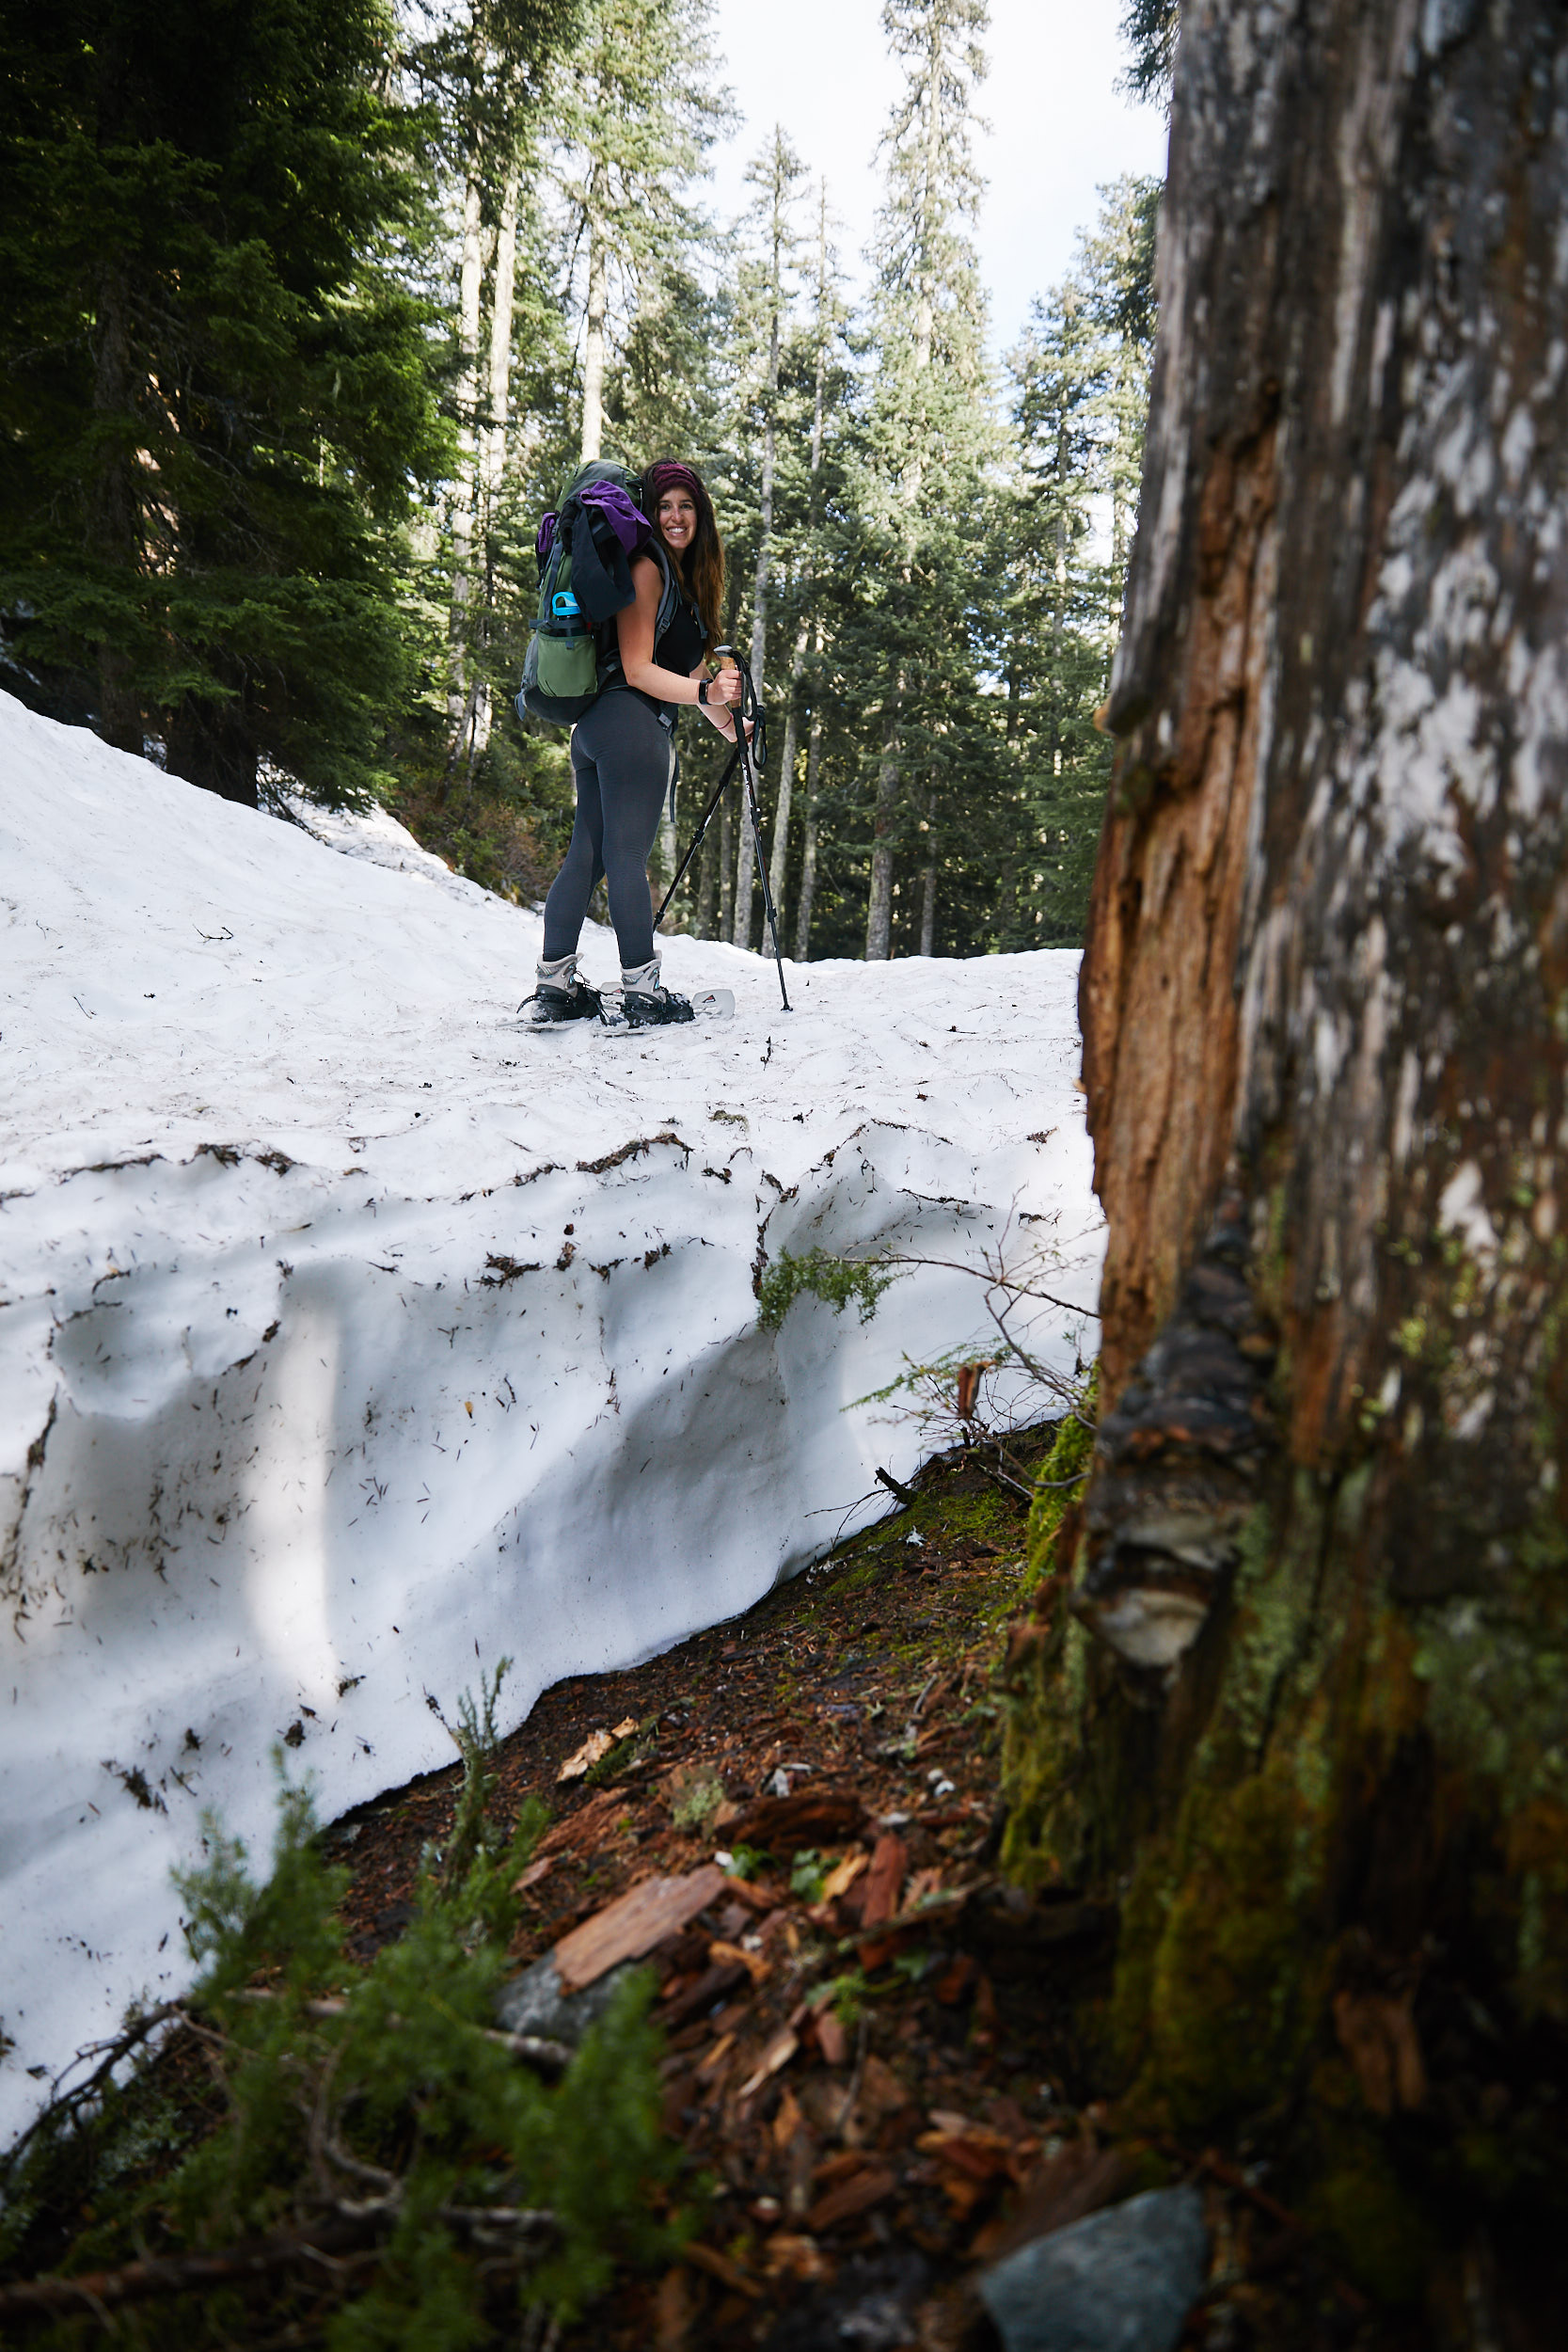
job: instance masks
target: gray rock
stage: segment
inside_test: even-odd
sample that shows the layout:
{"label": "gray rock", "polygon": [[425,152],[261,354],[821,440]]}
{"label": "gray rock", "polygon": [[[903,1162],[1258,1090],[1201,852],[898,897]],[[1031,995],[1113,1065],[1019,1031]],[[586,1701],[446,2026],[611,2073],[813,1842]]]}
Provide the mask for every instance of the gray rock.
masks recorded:
{"label": "gray rock", "polygon": [[1188,2312],[1203,2288],[1208,2262],[1208,2237],[1199,2190],[1185,2185],[1144,2194],[1029,2243],[982,2275],[978,2289],[1008,2352],[1173,2352]]}
{"label": "gray rock", "polygon": [[580,1992],[569,1993],[563,1988],[553,1955],[546,1955],[503,1987],[497,2002],[498,2024],[507,2032],[542,2038],[575,2046],[608,2009],[614,1991],[633,1963],[621,1964]]}

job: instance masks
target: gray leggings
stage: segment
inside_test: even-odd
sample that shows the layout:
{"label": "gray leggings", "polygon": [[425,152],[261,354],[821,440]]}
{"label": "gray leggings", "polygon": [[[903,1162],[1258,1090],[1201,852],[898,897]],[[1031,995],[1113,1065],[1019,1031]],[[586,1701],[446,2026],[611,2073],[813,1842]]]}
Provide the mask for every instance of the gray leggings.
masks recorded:
{"label": "gray leggings", "polygon": [[610,909],[624,969],[633,969],[649,962],[655,952],[647,864],[657,834],[671,771],[671,738],[649,705],[631,690],[618,689],[603,692],[575,727],[571,747],[577,799],[575,824],[568,851],[546,901],[543,958],[549,961],[575,952],[593,892],[601,876],[606,877]]}

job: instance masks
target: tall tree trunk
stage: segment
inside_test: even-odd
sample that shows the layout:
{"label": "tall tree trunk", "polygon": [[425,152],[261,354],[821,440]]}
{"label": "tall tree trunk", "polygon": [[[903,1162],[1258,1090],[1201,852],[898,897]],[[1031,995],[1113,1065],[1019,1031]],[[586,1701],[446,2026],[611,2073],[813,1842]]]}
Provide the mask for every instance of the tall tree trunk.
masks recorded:
{"label": "tall tree trunk", "polygon": [[[1010,1750],[1015,1867],[1126,1885],[1113,2017],[1133,2098],[1192,2133],[1321,2090],[1335,2118],[1317,2148],[1352,2267],[1411,2209],[1414,2179],[1387,2110],[1422,2102],[1422,2074],[1469,2064],[1424,2039],[1441,2012],[1409,1989],[1427,1977],[1501,2020],[1568,2021],[1568,1781],[1560,1711],[1568,1641],[1568,1273],[1562,1250],[1568,1048],[1568,573],[1564,559],[1568,18],[1558,0],[1240,0],[1187,13],[1177,69],[1154,392],[1141,510],[1108,722],[1119,739],[1081,988],[1088,1111],[1108,1231],[1098,1439],[1088,1494],[1057,1540]],[[1427,2106],[1423,2164],[1471,2181],[1457,2078]],[[1381,2075],[1357,2024],[1372,2001],[1399,2025]],[[1484,2230],[1485,2185],[1454,2192],[1465,2232]]]}
{"label": "tall tree trunk", "polygon": [[601,455],[608,309],[608,239],[599,210],[600,190],[597,166],[590,174],[587,191],[585,230],[588,246],[588,275],[584,337],[583,407],[579,462],[585,463]]}
{"label": "tall tree trunk", "polygon": [[892,706],[884,723],[882,755],[879,769],[875,807],[871,876],[864,956],[866,961],[887,961],[891,955],[892,898],[895,853],[894,832],[900,796],[899,713],[906,687],[902,672],[895,681]]}
{"label": "tall tree trunk", "polygon": [[462,751],[474,712],[467,660],[471,614],[476,504],[479,494],[479,432],[481,316],[483,272],[482,137],[477,128],[472,135],[465,190],[459,288],[458,329],[460,362],[456,391],[460,436],[460,454],[452,505],[448,697],[449,769]]}
{"label": "tall tree trunk", "polygon": [[821,739],[820,715],[814,710],[808,741],[801,871],[797,923],[796,961],[808,961],[811,927],[816,883],[818,845],[818,782]]}
{"label": "tall tree trunk", "polygon": [[[769,340],[765,385],[763,453],[760,487],[758,545],[754,575],[751,667],[758,700],[764,698],[768,613],[772,563],[772,527],[776,451],[776,410],[783,301],[782,255],[784,229],[782,184],[776,146],[769,295]],[[749,805],[743,799],[737,851],[734,945],[749,948],[752,938],[756,870],[756,845]]]}
{"label": "tall tree trunk", "polygon": [[755,840],[748,800],[742,791],[738,798],[738,822],[735,829],[735,866],[731,898],[732,912],[730,936],[734,945],[749,949],[752,946],[755,915],[756,866]]}
{"label": "tall tree trunk", "polygon": [[809,468],[808,510],[808,548],[801,585],[802,609],[792,655],[787,709],[769,865],[769,886],[780,923],[783,918],[797,746],[800,688],[808,650],[816,652],[815,619],[811,612],[816,587],[816,535],[820,520],[821,469],[825,441],[826,365],[830,325],[830,288],[827,237],[827,200],[825,181],[819,192],[814,403]]}
{"label": "tall tree trunk", "polygon": [[934,952],[937,891],[937,863],[933,843],[923,874],[923,893],[919,952],[922,957],[930,958]]}
{"label": "tall tree trunk", "polygon": [[797,631],[791,657],[784,730],[780,763],[768,866],[769,888],[781,928],[784,920],[784,898],[793,803],[794,774],[799,747],[799,694],[811,633],[804,620]]}
{"label": "tall tree trunk", "polygon": [[[489,326],[486,411],[480,452],[479,529],[482,534],[483,596],[479,633],[487,644],[494,601],[494,531],[506,469],[510,410],[510,390],[521,160],[514,144],[503,183],[501,206],[495,246]],[[470,770],[487,747],[492,721],[492,691],[487,677],[479,681],[470,754]]]}
{"label": "tall tree trunk", "polygon": [[719,844],[717,836],[711,829],[705,839],[698,864],[693,929],[697,938],[707,939],[716,936],[717,904],[719,886]]}
{"label": "tall tree trunk", "polygon": [[[901,719],[908,680],[901,667],[885,723],[875,804],[871,872],[864,960],[890,960],[895,839],[901,793]],[[941,124],[941,82],[943,67],[942,32],[933,18],[923,100],[923,178],[912,238],[916,260],[914,360],[917,382],[930,366],[934,326],[932,219],[940,171]],[[912,532],[923,487],[924,452],[917,442],[906,478],[905,498]]]}
{"label": "tall tree trunk", "polygon": [[735,829],[732,818],[733,791],[727,789],[721,803],[719,835],[720,896],[719,936],[728,942],[734,939],[735,876]]}

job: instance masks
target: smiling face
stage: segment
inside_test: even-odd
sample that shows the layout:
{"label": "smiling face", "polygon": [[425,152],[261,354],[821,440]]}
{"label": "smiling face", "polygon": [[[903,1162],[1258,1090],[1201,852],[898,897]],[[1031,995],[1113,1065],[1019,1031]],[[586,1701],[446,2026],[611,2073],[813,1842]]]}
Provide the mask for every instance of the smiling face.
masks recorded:
{"label": "smiling face", "polygon": [[659,500],[655,520],[660,536],[667,548],[676,554],[683,553],[693,543],[697,526],[697,511],[694,499],[688,489],[677,487],[666,492]]}

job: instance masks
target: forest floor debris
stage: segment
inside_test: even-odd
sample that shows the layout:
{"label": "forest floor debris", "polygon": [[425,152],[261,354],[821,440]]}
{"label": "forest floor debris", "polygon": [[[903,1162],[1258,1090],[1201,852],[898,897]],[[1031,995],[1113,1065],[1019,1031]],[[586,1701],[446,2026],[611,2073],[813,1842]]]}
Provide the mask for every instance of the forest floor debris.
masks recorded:
{"label": "forest floor debris", "polygon": [[[1336,2272],[1314,2233],[1272,2197],[1251,2164],[1133,2134],[1099,2092],[1092,2034],[1114,1959],[1115,1911],[1066,1895],[1030,1899],[997,1872],[998,1666],[1024,1586],[1024,1514],[959,1454],[927,1466],[914,1502],[738,1617],[629,1671],[558,1683],[488,1758],[490,1806],[502,1825],[541,1803],[554,1813],[515,1883],[521,1906],[499,2021],[554,2075],[631,1970],[654,1971],[665,2127],[681,2171],[661,2210],[684,2209],[697,2225],[673,2263],[625,2273],[557,2342],[559,2352],[801,2352],[847,2344],[896,2352],[982,2352],[1004,2343],[980,2299],[980,2280],[1022,2249],[1147,2191],[1191,2183],[1201,2195],[1209,2275],[1179,2336],[1183,2352],[1411,2352]],[[441,1868],[464,1787],[457,1765],[346,1815],[320,1835],[327,1859],[349,1874],[341,1910],[354,1958],[395,1950],[416,1916],[420,1871]],[[8,2265],[0,2312],[12,2325],[70,2309],[56,2286],[87,2213],[57,2217],[31,2268]],[[218,2333],[180,2322],[193,2352],[227,2344],[325,2343],[322,2328],[277,2332],[261,2296],[253,2332],[227,2307]],[[201,2054],[175,2038],[158,2062],[165,2098],[188,2105],[203,2096]],[[134,2264],[112,2275],[102,2304],[148,2293]],[[578,1778],[560,1775],[599,1731],[610,1742]],[[1049,1432],[1018,1449],[1033,1471]],[[76,2318],[71,2344],[92,2340],[93,2323]]]}
{"label": "forest floor debris", "polygon": [[[637,1957],[657,1972],[666,2126],[710,2191],[699,2232],[662,2278],[629,2277],[562,2340],[562,2352],[810,2352],[829,2344],[959,2352],[1000,2344],[976,2291],[983,2271],[1022,2248],[1143,2191],[1196,2177],[1202,2188],[1212,2249],[1210,2296],[1194,2311],[1182,2346],[1352,2344],[1363,2315],[1296,2226],[1286,2249],[1271,2200],[1222,2159],[1128,2137],[1097,2090],[1089,2030],[1111,1979],[1115,1912],[1068,1896],[1030,1900],[998,1875],[999,1661],[1024,1592],[1024,1512],[958,1452],[927,1467],[911,1507],[862,1534],[747,1613],[629,1672],[565,1680],[546,1693],[496,1759],[507,1805],[541,1796],[557,1813],[519,1882],[526,1905],[513,1949],[521,1979],[555,1963],[561,1978]],[[327,1834],[354,1872],[347,1915],[364,1950],[401,1931],[422,1850],[444,1835],[459,1782],[454,1769],[349,1816]],[[1049,1430],[1014,1447],[1031,1472],[1044,1456]],[[598,1735],[610,1741],[578,1778],[561,1777]],[[1255,2236],[1275,2269],[1266,2284],[1250,2278]],[[657,1941],[633,1926],[668,1909]]]}

